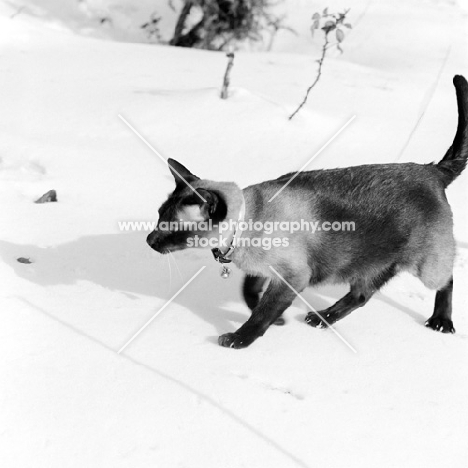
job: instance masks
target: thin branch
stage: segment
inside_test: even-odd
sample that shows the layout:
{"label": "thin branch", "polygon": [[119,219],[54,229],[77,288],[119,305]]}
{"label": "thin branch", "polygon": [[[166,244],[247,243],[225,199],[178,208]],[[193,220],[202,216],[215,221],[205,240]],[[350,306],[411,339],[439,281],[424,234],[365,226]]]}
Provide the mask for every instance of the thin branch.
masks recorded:
{"label": "thin branch", "polygon": [[228,90],[230,82],[230,73],[232,68],[235,55],[232,51],[225,55],[229,58],[228,62],[224,77],[223,84],[220,97],[222,98],[220,99],[227,99],[228,95]]}
{"label": "thin branch", "polygon": [[323,63],[328,49],[327,47],[329,43],[328,36],[329,32],[326,32],[325,37],[325,42],[322,48],[322,53],[321,57],[318,62],[319,66],[317,75],[314,81],[311,85],[307,90],[304,99],[298,107],[289,118],[290,121],[299,111],[303,107],[307,101],[310,92],[317,83],[321,76]]}
{"label": "thin branch", "polygon": [[193,5],[192,0],[186,0],[179,15],[175,28],[174,34],[172,38],[169,43],[171,45],[178,45],[184,29],[186,20],[188,16]]}

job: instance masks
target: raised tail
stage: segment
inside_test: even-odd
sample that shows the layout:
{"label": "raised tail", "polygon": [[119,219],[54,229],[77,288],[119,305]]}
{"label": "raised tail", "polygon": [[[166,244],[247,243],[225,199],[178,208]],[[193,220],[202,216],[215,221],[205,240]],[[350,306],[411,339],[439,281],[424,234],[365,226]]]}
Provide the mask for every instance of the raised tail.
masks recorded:
{"label": "raised tail", "polygon": [[442,173],[445,186],[447,186],[457,178],[463,171],[467,165],[468,153],[468,82],[462,75],[456,75],[453,80],[456,91],[458,110],[458,125],[456,134],[453,143],[441,161],[436,166]]}

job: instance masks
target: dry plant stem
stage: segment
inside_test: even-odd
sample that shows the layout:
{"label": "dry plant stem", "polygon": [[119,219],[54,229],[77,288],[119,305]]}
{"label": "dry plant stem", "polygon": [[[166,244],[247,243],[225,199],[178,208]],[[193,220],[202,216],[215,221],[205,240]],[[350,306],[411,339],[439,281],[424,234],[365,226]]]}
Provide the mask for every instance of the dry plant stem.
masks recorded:
{"label": "dry plant stem", "polygon": [[234,58],[235,56],[233,52],[231,52],[227,54],[228,59],[229,59],[224,77],[223,84],[220,97],[223,99],[227,99],[228,95],[228,89],[230,82],[230,74],[233,64]]}
{"label": "dry plant stem", "polygon": [[269,53],[272,50],[273,44],[279,29],[275,27],[273,30],[272,34],[271,32],[269,43],[266,49]]}
{"label": "dry plant stem", "polygon": [[173,38],[169,42],[170,45],[177,45],[179,40],[182,35],[186,19],[190,13],[191,7],[192,9],[193,4],[192,0],[187,0],[184,5],[180,13],[176,24]]}
{"label": "dry plant stem", "polygon": [[292,113],[288,120],[290,120],[294,117],[305,104],[307,101],[310,92],[320,79],[322,70],[323,63],[327,52],[329,42],[328,37],[328,32],[325,35],[325,40],[324,44],[322,48],[322,54],[319,60],[319,64],[318,71],[317,75],[314,81],[311,85],[307,90],[305,96],[303,100],[296,110]]}

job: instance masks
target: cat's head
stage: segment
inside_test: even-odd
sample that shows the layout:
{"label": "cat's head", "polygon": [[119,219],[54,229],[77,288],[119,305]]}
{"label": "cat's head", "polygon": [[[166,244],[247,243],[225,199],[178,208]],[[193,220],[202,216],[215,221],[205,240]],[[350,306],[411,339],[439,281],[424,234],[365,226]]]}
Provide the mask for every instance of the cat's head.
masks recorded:
{"label": "cat's head", "polygon": [[210,238],[218,236],[218,224],[230,217],[230,212],[235,212],[242,202],[242,194],[237,184],[226,182],[217,182],[201,179],[193,174],[183,165],[172,159],[168,159],[168,166],[175,180],[176,187],[159,209],[159,217],[156,229],[148,235],[147,242],[151,248],[163,254],[184,249],[193,245],[190,240],[196,238]]}

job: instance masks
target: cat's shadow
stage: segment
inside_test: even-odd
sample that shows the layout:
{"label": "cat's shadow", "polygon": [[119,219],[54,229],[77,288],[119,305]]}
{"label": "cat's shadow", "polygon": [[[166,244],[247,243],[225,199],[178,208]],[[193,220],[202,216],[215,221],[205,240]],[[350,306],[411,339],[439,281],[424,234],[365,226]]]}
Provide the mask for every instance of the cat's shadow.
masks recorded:
{"label": "cat's shadow", "polygon": [[[207,267],[189,284],[173,301],[192,311],[213,326],[218,334],[233,331],[250,316],[250,312],[243,303],[240,289],[243,274],[238,270],[227,282],[219,276],[220,266],[214,260],[209,250],[193,250],[175,253],[174,257],[161,255],[151,250],[146,243],[146,232],[137,232],[90,236],[85,236],[71,242],[47,248],[42,248],[34,245],[22,244],[0,241],[0,256],[15,272],[18,276],[41,286],[74,284],[80,281],[88,281],[108,289],[119,291],[130,298],[142,295],[158,298],[155,302],[155,312],[162,302],[169,299],[203,266]],[[33,263],[27,264],[18,262],[18,258],[28,259]]]}
{"label": "cat's shadow", "polygon": [[[242,299],[241,286],[244,274],[233,266],[233,276],[225,281],[219,275],[220,265],[215,262],[209,250],[187,250],[173,254],[176,259],[153,252],[146,243],[146,232],[136,232],[89,236],[85,236],[71,242],[48,248],[0,241],[0,256],[15,272],[18,276],[41,286],[74,284],[80,281],[88,281],[108,289],[119,291],[130,298],[142,295],[155,298],[155,312],[183,286],[202,266],[206,267],[173,301],[183,306],[214,327],[214,331],[217,335],[234,331],[249,318],[250,312]],[[311,306],[318,311],[326,309],[347,292],[348,286],[323,286],[319,288],[307,288],[302,295]],[[309,309],[297,298],[295,303],[303,312],[295,316],[296,320],[302,321]],[[31,259],[31,264],[19,263],[17,258]],[[291,315],[286,312],[286,321],[291,320]],[[169,264],[170,262],[172,280],[170,280]],[[215,337],[210,337],[209,341],[216,341]]]}

